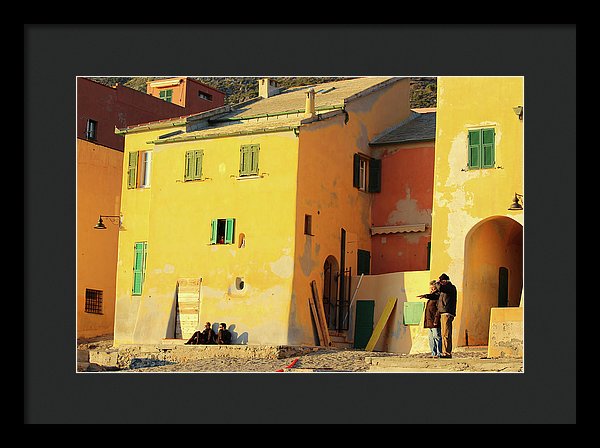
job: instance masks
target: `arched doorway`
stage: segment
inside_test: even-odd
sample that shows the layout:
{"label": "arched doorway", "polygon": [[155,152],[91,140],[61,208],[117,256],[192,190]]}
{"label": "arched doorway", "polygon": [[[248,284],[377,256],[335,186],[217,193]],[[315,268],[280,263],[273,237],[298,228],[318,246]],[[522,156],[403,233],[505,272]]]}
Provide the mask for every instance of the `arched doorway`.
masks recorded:
{"label": "arched doorway", "polygon": [[457,310],[459,323],[456,338],[457,345],[487,345],[488,341],[491,307],[516,307],[520,306],[523,284],[523,228],[521,224],[510,218],[502,216],[493,216],[481,221],[470,230],[465,239],[465,252],[463,278],[463,294]]}
{"label": "arched doorway", "polygon": [[323,298],[323,304],[327,322],[329,329],[336,328],[337,316],[338,281],[339,277],[339,264],[334,256],[330,255],[326,259],[324,263],[324,275]]}

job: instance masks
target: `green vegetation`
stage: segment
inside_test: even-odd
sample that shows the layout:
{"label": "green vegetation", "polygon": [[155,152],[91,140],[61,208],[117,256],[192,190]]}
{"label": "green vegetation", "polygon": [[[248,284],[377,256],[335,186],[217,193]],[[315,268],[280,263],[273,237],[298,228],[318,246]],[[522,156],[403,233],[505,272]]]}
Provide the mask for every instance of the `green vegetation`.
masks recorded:
{"label": "green vegetation", "polygon": [[[190,77],[226,93],[225,104],[235,104],[258,96],[258,77]],[[411,79],[411,108],[435,107],[437,90],[436,77],[417,77]],[[111,86],[118,83],[142,92],[146,92],[146,82],[161,77],[90,77],[94,81]],[[342,77],[276,77],[279,85],[285,88],[329,82],[345,78]]]}

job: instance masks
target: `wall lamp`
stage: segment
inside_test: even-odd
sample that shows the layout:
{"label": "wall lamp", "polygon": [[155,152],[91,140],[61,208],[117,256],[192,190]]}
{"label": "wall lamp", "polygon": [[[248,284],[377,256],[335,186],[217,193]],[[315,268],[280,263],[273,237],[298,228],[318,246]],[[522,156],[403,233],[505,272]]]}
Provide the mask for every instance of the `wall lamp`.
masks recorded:
{"label": "wall lamp", "polygon": [[513,203],[509,206],[508,210],[523,210],[523,206],[519,203],[519,198],[523,198],[523,195],[522,195],[515,193],[514,200],[513,198]]}
{"label": "wall lamp", "polygon": [[513,110],[518,117],[520,121],[521,120],[523,119],[523,106],[517,106],[512,108],[514,109]]}
{"label": "wall lamp", "polygon": [[118,218],[119,229],[123,228],[122,227],[122,215],[100,215],[97,224],[92,228],[97,229],[106,229],[106,227],[103,222],[102,218],[108,218],[110,222],[114,223],[116,224],[115,220]]}

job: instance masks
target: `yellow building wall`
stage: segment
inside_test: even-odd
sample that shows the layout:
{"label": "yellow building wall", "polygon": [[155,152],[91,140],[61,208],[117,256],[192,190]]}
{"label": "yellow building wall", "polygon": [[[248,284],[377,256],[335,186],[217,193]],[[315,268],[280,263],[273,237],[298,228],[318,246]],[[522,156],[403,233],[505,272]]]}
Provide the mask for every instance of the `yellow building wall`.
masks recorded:
{"label": "yellow building wall", "polygon": [[[343,114],[302,127],[298,135],[291,131],[209,139],[149,146],[145,144],[167,130],[127,134],[125,161],[129,151],[153,147],[151,187],[143,190],[127,190],[125,173],[122,208],[126,230],[121,232],[119,259],[115,344],[153,342],[174,336],[176,287],[178,278],[201,278],[198,322],[226,322],[233,333],[235,343],[316,344],[309,307],[310,281],[316,280],[322,298],[324,260],[330,254],[340,261],[340,228],[347,230],[346,267],[357,268],[357,249],[370,250],[370,194],[359,191],[352,186],[354,152],[370,153],[368,141],[409,116],[409,83],[407,79],[352,101],[346,108],[348,118]],[[259,166],[262,177],[237,180],[241,144],[260,144]],[[133,277],[133,249],[135,241],[148,241],[146,276],[141,296],[131,296]],[[236,218],[234,245],[210,245],[210,221],[218,218]],[[203,181],[183,182],[185,151],[203,149]],[[304,235],[304,214],[313,215],[313,237]],[[243,278],[246,286],[241,292],[235,289],[237,277]],[[245,248],[238,247],[240,233],[245,233]]]}
{"label": "yellow building wall", "polygon": [[[315,280],[322,301],[324,282],[324,264],[327,257],[331,255],[341,264],[341,228],[346,229],[345,269],[351,268],[354,276],[357,271],[357,249],[371,251],[371,203],[373,194],[384,194],[363,192],[353,186],[353,155],[357,152],[371,156],[371,150],[368,144],[373,137],[404,120],[410,114],[409,101],[409,82],[406,78],[378,91],[349,102],[346,107],[347,117],[343,114],[304,126],[300,130],[299,138],[300,142],[298,166],[298,200],[295,212],[296,238],[294,277],[294,306],[290,315],[291,329],[295,331],[292,339],[303,343],[314,344],[318,341],[312,330],[311,315],[308,299],[312,295],[310,283]],[[312,215],[312,236],[304,234],[304,214]]]}
{"label": "yellow building wall", "polygon": [[[176,286],[179,278],[201,278],[198,322],[226,322],[234,337],[234,343],[288,343],[288,323],[293,274],[296,182],[298,138],[293,131],[277,133],[230,137],[157,145],[153,147],[151,187],[143,191],[123,190],[123,212],[128,230],[121,233],[117,320],[115,332],[115,344],[156,342],[163,338],[174,338]],[[133,277],[133,246],[136,241],[148,241],[146,275],[141,296],[131,296]],[[259,167],[261,177],[237,179],[239,172],[240,145],[260,144]],[[211,219],[235,218],[234,244],[211,245]],[[203,181],[183,182],[185,151],[204,150],[203,163]],[[131,134],[126,137],[126,152],[133,148],[139,149],[153,136]],[[238,277],[243,278],[245,286],[241,291],[234,286]],[[245,234],[245,246],[239,247],[240,233]]]}
{"label": "yellow building wall", "polygon": [[[118,215],[120,207],[120,196],[123,153],[119,151],[84,140],[78,139],[77,144],[77,338],[87,338],[113,334],[116,276],[118,225],[113,225],[108,219],[104,220],[107,229],[102,231],[93,229],[100,215]],[[102,314],[85,313],[85,304],[86,288],[102,291]]]}
{"label": "yellow building wall", "polygon": [[[524,159],[523,132],[524,120],[520,120],[512,108],[518,106],[524,106],[524,78],[520,76],[505,77],[438,77],[438,87],[434,181],[434,200],[432,214],[431,273],[436,278],[443,272],[447,273],[458,291],[458,304],[453,335],[454,344],[463,345],[465,337],[461,314],[463,305],[465,241],[470,230],[484,219],[491,217],[508,217],[521,225],[525,224],[523,211],[507,211],[516,193],[524,195]],[[495,168],[468,170],[468,131],[473,128],[494,127],[496,131],[495,148]],[[488,317],[489,323],[489,310],[484,310]]]}
{"label": "yellow building wall", "polygon": [[523,357],[524,340],[523,311],[523,307],[511,307],[509,308],[492,308],[491,313],[489,331],[488,357]]}
{"label": "yellow building wall", "polygon": [[127,189],[127,182],[129,154],[134,151],[147,151],[153,149],[153,145],[148,142],[169,131],[162,129],[125,134],[125,145],[123,161],[121,184],[121,212],[123,216],[123,227],[119,233],[116,300],[114,334],[114,346],[124,343],[134,343],[133,334],[141,301],[141,296],[133,296],[132,291],[134,256],[134,242],[149,241],[149,213],[152,188]]}

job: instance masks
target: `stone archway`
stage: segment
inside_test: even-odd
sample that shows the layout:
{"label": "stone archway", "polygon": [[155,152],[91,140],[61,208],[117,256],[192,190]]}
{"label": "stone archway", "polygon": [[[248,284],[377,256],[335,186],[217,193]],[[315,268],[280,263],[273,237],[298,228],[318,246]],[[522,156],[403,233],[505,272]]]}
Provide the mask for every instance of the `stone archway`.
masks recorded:
{"label": "stone archway", "polygon": [[523,284],[523,226],[511,218],[503,216],[494,216],[482,220],[469,231],[465,239],[465,250],[462,292],[462,299],[458,306],[458,321],[456,340],[457,345],[488,345],[488,340],[491,308],[500,307],[519,307],[521,299]]}

